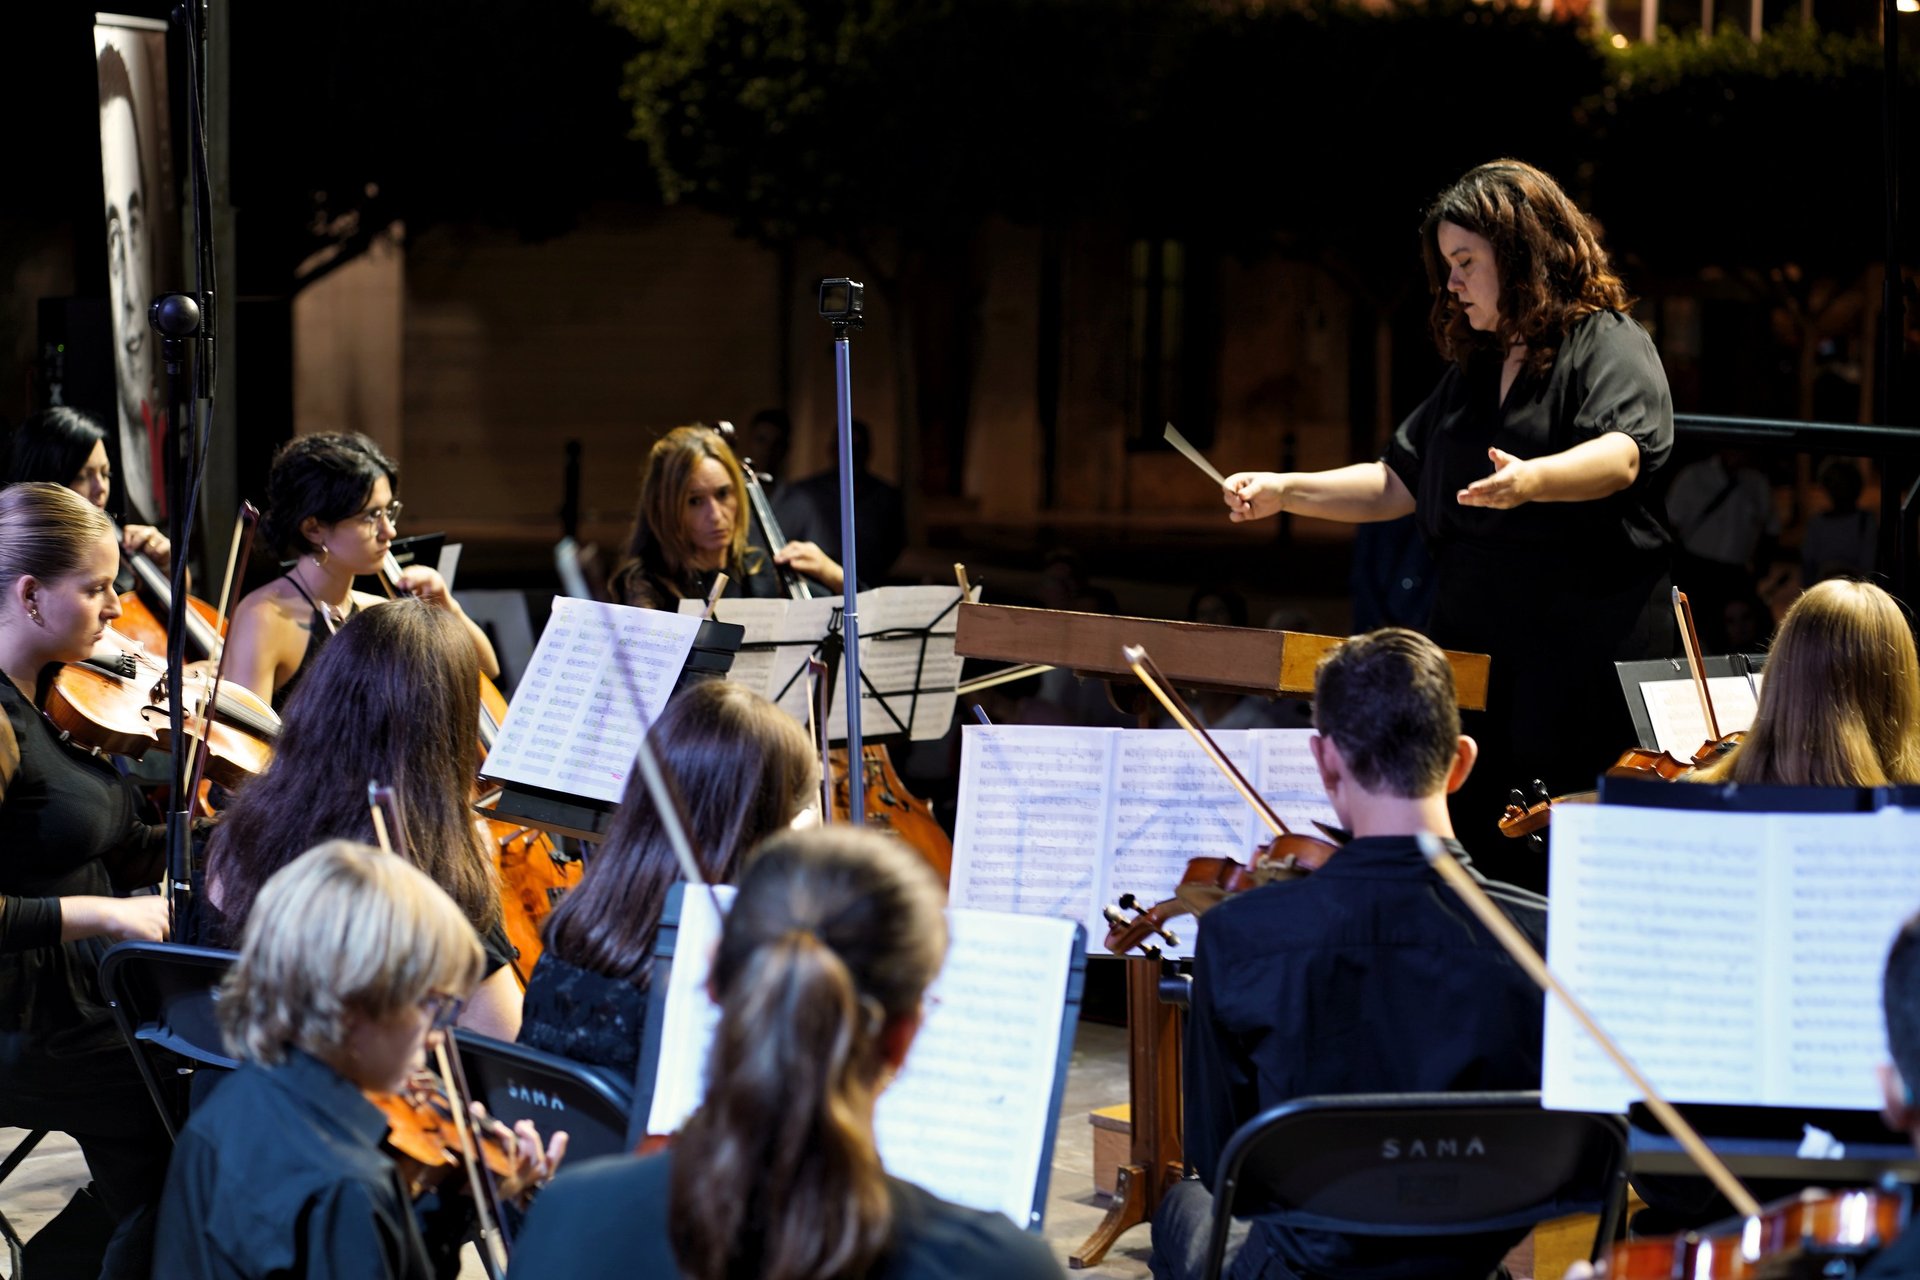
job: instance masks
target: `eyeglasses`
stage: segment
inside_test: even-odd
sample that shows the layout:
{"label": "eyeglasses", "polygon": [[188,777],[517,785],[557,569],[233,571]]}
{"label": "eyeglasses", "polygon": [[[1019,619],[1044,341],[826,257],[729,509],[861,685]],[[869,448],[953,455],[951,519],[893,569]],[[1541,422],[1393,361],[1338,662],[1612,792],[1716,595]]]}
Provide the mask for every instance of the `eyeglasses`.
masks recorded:
{"label": "eyeglasses", "polygon": [[428,1016],[431,1030],[444,1030],[455,1025],[467,1002],[464,998],[440,992],[431,992],[418,1002],[418,1007]]}
{"label": "eyeglasses", "polygon": [[357,517],[370,533],[377,531],[379,519],[384,516],[391,527],[397,528],[403,510],[404,504],[397,499],[384,506],[371,508]]}

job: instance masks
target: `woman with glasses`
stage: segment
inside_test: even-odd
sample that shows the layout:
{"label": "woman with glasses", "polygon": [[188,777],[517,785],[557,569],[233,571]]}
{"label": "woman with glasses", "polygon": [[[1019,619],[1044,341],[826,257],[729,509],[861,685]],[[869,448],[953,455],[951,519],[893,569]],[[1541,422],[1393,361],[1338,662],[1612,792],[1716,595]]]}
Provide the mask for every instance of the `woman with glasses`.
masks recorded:
{"label": "woman with glasses", "polygon": [[296,695],[287,701],[273,761],[235,792],[209,842],[197,908],[200,938],[216,946],[236,946],[263,887],[272,875],[315,844],[331,839],[374,840],[366,784],[374,779],[395,789],[404,820],[395,840],[408,859],[455,899],[486,952],[486,977],[470,1002],[461,1025],[510,1041],[520,1029],[521,992],[510,966],[515,954],[503,930],[501,899],[490,854],[467,804],[477,765],[478,684],[475,654],[460,618],[420,600],[406,597],[352,616],[307,669]]}
{"label": "woman with glasses", "polygon": [[[395,536],[402,505],[396,498],[398,468],[370,439],[357,433],[322,433],[295,438],[277,452],[268,478],[268,501],[261,530],[265,545],[293,566],[268,584],[248,594],[234,610],[226,647],[225,678],[242,684],[280,709],[319,650],[348,618],[385,598],[352,589],[356,576],[376,575]],[[486,634],[462,612],[436,569],[415,564],[401,572],[398,588],[461,619],[484,673],[492,678],[500,671]]]}
{"label": "woman with glasses", "polygon": [[[175,1145],[159,1215],[154,1274],[224,1280],[276,1276],[423,1280],[456,1272],[469,1218],[466,1204],[444,1187],[431,1214],[416,1209],[382,1144],[389,1124],[365,1094],[401,1090],[483,972],[483,955],[459,906],[418,870],[371,847],[336,839],[306,852],[272,877],[259,894],[238,960],[222,984],[216,1008],[229,1049],[244,1063],[192,1115]],[[549,1177],[565,1152],[564,1133],[545,1147],[530,1121],[522,1121],[513,1134],[514,1171],[499,1184],[503,1199],[519,1200]]]}

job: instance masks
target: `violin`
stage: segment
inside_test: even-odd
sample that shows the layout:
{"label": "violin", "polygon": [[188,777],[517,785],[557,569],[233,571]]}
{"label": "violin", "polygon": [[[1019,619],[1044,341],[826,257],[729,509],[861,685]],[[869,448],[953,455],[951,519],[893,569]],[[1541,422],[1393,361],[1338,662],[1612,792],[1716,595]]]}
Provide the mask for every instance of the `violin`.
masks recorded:
{"label": "violin", "polygon": [[[1666,750],[1631,746],[1604,770],[1604,777],[1675,782],[1688,778],[1693,771],[1721,759],[1740,745],[1744,731],[1721,732],[1705,676],[1704,661],[1686,593],[1676,587],[1670,592],[1689,670],[1708,729],[1708,737],[1688,760],[1682,761]],[[1540,800],[1530,806],[1516,789],[1498,824],[1501,834],[1513,839],[1534,835],[1549,826],[1552,807],[1564,803],[1588,803],[1597,799],[1597,792],[1585,791]],[[1537,781],[1534,788],[1544,791]]]}
{"label": "violin", "polygon": [[1110,953],[1124,954],[1156,934],[1170,945],[1178,944],[1164,926],[1168,920],[1189,912],[1197,918],[1225,897],[1280,880],[1298,878],[1321,866],[1338,851],[1340,834],[1322,825],[1327,838],[1292,831],[1205,731],[1141,647],[1128,645],[1122,654],[1137,677],[1263,819],[1273,836],[1245,865],[1231,858],[1201,857],[1189,861],[1173,897],[1142,910],[1130,893],[1119,900],[1119,909],[1137,912],[1131,920],[1109,906],[1104,913],[1111,927],[1106,942]]}
{"label": "violin", "polygon": [[[422,1073],[399,1092],[364,1091],[367,1099],[380,1110],[390,1129],[384,1144],[398,1168],[411,1199],[436,1188],[450,1174],[458,1174],[464,1162],[461,1137],[446,1095],[430,1077]],[[478,1143],[480,1158],[494,1178],[506,1178],[515,1172],[514,1135],[496,1122],[484,1127],[476,1121],[468,1128]]]}
{"label": "violin", "polygon": [[[487,811],[500,792],[486,789],[475,779],[475,803],[494,849],[493,858],[502,882],[502,925],[517,955],[511,968],[524,988],[543,952],[543,925],[560,898],[579,883],[584,868],[580,859],[564,857],[549,832],[489,816]],[[480,759],[484,764],[508,711],[508,703],[496,684],[483,672],[479,674],[480,713],[477,727]],[[383,558],[379,578],[390,597],[398,596],[401,567],[390,552]]]}
{"label": "violin", "polygon": [[1763,1275],[1798,1274],[1851,1275],[1847,1262],[1859,1264],[1897,1237],[1907,1216],[1908,1198],[1904,1192],[1865,1189],[1834,1192],[1808,1192],[1767,1205],[1756,1217],[1732,1219],[1722,1226],[1682,1235],[1619,1241],[1612,1246],[1607,1265],[1608,1280],[1742,1280]]}
{"label": "violin", "polygon": [[[150,751],[168,751],[172,743],[163,665],[109,627],[106,637],[121,642],[124,665],[117,673],[89,663],[64,663],[55,673],[47,694],[46,714],[65,739],[97,755],[121,755],[136,758]],[[206,776],[223,786],[234,787],[266,767],[273,750],[267,737],[229,723],[232,718],[257,719],[241,700],[221,701],[210,726],[202,714],[187,716],[189,738],[208,740]]]}

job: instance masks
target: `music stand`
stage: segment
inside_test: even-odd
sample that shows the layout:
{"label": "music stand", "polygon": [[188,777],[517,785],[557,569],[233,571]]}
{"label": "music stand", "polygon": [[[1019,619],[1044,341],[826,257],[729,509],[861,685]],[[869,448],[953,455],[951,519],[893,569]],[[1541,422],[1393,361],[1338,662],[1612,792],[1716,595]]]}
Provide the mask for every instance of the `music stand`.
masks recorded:
{"label": "music stand", "polygon": [[[1658,750],[1657,736],[1653,727],[1643,684],[1673,681],[1691,681],[1691,672],[1684,657],[1615,662],[1614,667],[1632,718],[1639,746],[1649,750]],[[1702,661],[1703,675],[1709,679],[1763,674],[1768,655],[1757,653],[1707,656]]]}

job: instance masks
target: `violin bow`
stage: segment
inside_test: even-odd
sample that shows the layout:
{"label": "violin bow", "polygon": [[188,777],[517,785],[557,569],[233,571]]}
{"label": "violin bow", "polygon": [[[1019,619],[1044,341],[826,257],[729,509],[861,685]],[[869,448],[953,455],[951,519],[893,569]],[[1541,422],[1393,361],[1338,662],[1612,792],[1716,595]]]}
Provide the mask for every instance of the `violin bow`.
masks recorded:
{"label": "violin bow", "polygon": [[[473,1098],[459,1057],[455,1027],[447,1026],[434,1050],[436,1064],[449,1096],[449,1110],[460,1145],[462,1160],[475,1202],[481,1256],[494,1280],[505,1275],[511,1242],[507,1232],[504,1208],[495,1183],[479,1158],[479,1141],[473,1130],[470,1109]],[[367,788],[370,817],[377,843],[383,852],[405,858],[407,854],[405,812],[397,790],[370,779]]]}
{"label": "violin bow", "polygon": [[1702,710],[1708,730],[1707,742],[1716,743],[1722,739],[1705,675],[1704,662],[1687,594],[1677,587],[1672,587],[1671,597],[1691,676]]}
{"label": "violin bow", "polygon": [[[252,502],[243,501],[238,512],[217,614],[216,633],[223,632],[236,582],[243,581],[260,514]],[[193,767],[189,773],[188,809],[196,801],[211,749],[210,740],[214,714],[218,707],[223,678],[226,651],[223,643],[213,665],[213,676],[200,712],[203,731],[195,740]]]}
{"label": "violin bow", "polygon": [[1555,997],[1640,1091],[1650,1109],[1742,1217],[1753,1218],[1761,1213],[1759,1204],[1704,1142],[1696,1130],[1668,1103],[1623,1050],[1562,983],[1509,917],[1497,907],[1482,887],[1454,857],[1439,837],[1425,832],[1416,837],[1423,856],[1512,957],[1542,989]]}
{"label": "violin bow", "polygon": [[1122,656],[1134,673],[1182,728],[1188,733],[1245,800],[1260,816],[1275,837],[1293,834],[1275,810],[1264,799],[1198,723],[1177,693],[1159,672],[1143,646],[1123,645]]}

